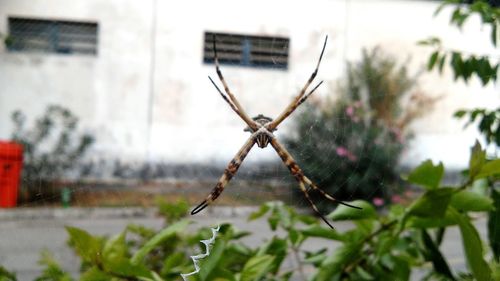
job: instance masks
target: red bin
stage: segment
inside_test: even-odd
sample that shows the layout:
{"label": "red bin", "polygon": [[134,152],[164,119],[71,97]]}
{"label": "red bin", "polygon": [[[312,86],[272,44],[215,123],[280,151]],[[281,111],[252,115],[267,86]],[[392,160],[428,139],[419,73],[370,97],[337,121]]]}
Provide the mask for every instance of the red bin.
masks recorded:
{"label": "red bin", "polygon": [[15,207],[17,202],[19,182],[22,168],[23,152],[22,146],[19,144],[11,142],[4,142],[0,141],[0,207],[3,208]]}

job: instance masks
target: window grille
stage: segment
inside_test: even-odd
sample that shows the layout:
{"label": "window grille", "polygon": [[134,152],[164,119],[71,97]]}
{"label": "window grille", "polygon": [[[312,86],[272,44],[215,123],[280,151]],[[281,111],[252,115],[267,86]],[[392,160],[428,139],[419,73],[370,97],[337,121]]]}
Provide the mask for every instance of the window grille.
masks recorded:
{"label": "window grille", "polygon": [[253,67],[257,67],[277,69],[288,69],[289,44],[290,42],[289,38],[277,37],[252,36],[233,34],[205,32],[204,39],[204,63],[214,63],[214,53],[213,46],[214,34],[216,37],[216,44],[219,61],[220,64],[226,64]]}
{"label": "window grille", "polygon": [[8,22],[9,34],[7,46],[9,51],[22,52],[40,52],[64,54],[74,54],[97,55],[98,29],[98,24],[93,22],[65,21],[38,19],[29,18],[9,17]]}

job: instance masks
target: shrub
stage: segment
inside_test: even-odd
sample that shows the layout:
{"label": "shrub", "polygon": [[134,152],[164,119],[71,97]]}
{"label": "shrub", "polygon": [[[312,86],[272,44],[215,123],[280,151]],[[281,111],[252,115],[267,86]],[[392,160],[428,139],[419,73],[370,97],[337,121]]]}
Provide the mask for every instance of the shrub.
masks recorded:
{"label": "shrub", "polygon": [[[398,160],[410,136],[407,125],[424,112],[423,108],[428,108],[435,100],[425,96],[416,89],[416,78],[409,76],[404,66],[398,66],[394,58],[384,54],[376,48],[370,51],[364,50],[361,61],[356,64],[348,64],[345,82],[340,84],[338,99],[308,105],[295,119],[295,134],[288,137],[286,142],[291,152],[306,172],[320,186],[342,200],[349,200],[353,198],[362,198],[370,200],[376,197],[384,198],[386,203],[399,186]],[[406,101],[406,107],[403,112],[403,105]]]}
{"label": "shrub", "polygon": [[77,134],[78,119],[69,109],[56,105],[49,105],[42,116],[37,119],[32,127],[26,129],[26,116],[20,111],[15,111],[12,115],[12,120],[14,124],[14,129],[11,139],[23,145],[24,153],[24,157],[21,192],[21,199],[32,202],[42,198],[46,201],[51,201],[60,199],[56,189],[57,182],[68,176],[69,172],[73,171],[86,152],[94,141],[94,138],[88,134]]}

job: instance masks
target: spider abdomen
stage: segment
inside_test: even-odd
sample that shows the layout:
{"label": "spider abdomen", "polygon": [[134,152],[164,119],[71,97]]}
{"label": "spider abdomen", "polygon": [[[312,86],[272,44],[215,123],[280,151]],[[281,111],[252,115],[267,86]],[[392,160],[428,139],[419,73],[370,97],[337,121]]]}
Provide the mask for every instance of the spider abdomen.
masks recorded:
{"label": "spider abdomen", "polygon": [[[259,148],[264,148],[268,145],[271,140],[271,138],[269,135],[269,131],[267,131],[268,133],[263,132],[259,133],[255,136],[255,140]],[[259,115],[253,118],[251,118],[263,127],[267,125],[268,123],[272,122],[272,118],[267,117],[261,114],[259,114]],[[243,130],[252,132],[252,130],[248,127],[247,127]],[[276,130],[271,130],[274,131]]]}
{"label": "spider abdomen", "polygon": [[271,138],[265,133],[261,133],[257,135],[255,140],[259,148],[264,148],[268,145],[271,140]]}

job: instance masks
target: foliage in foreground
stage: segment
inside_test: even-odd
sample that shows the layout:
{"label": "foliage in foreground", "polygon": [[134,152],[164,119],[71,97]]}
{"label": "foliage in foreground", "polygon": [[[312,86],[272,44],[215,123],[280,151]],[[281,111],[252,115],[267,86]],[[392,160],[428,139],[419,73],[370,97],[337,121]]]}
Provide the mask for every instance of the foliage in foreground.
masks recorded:
{"label": "foliage in foreground", "polygon": [[[387,215],[379,215],[369,202],[358,200],[350,203],[364,208],[360,210],[340,206],[327,217],[335,221],[352,220],[353,227],[345,231],[332,230],[311,216],[297,213],[294,209],[279,202],[267,202],[256,212],[250,215],[249,220],[267,219],[269,227],[275,232],[267,241],[256,247],[250,247],[239,240],[252,233],[239,231],[231,224],[223,224],[208,258],[201,262],[201,271],[189,280],[228,280],[243,281],[264,280],[285,281],[295,276],[305,280],[321,281],[340,280],[409,280],[412,271],[416,269],[426,272],[425,280],[477,280],[481,281],[500,280],[500,193],[494,184],[500,177],[500,159],[488,160],[480,146],[476,144],[473,148],[468,173],[463,184],[455,187],[441,186],[441,180],[444,173],[443,165],[425,161],[406,177],[409,182],[421,186],[424,190],[423,194],[408,206],[393,205]],[[183,201],[173,205],[162,202],[159,210],[166,220],[167,227],[159,231],[137,225],[129,225],[123,232],[111,237],[94,236],[84,230],[68,226],[69,244],[81,259],[81,280],[180,280],[180,273],[188,273],[194,269],[189,256],[205,252],[199,241],[211,237],[208,227],[193,232],[189,220],[184,218],[189,208]],[[446,237],[447,230],[453,226],[459,228],[469,271],[457,273],[450,268],[449,263],[438,247]],[[75,280],[47,253],[43,253],[41,263],[45,268],[37,280]],[[485,248],[473,223],[475,217],[489,215],[488,229],[489,247]],[[15,275],[0,267],[0,281],[16,281]],[[315,249],[305,245],[308,241],[317,238],[323,238],[322,248]],[[284,258],[290,258],[295,265],[291,267],[285,267]],[[492,256],[490,261],[485,256]],[[333,242],[339,246],[332,247]]]}

